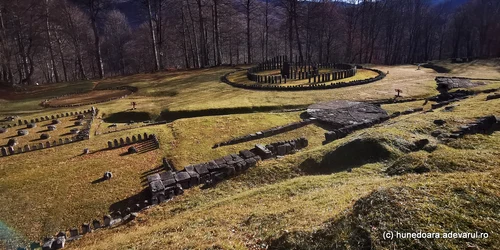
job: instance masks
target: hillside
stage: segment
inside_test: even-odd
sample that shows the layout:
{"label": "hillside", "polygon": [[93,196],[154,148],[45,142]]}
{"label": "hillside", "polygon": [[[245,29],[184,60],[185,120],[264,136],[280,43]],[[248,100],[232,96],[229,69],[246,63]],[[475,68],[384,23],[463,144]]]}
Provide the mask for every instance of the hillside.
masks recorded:
{"label": "hillside", "polygon": [[[94,105],[99,111],[90,127],[91,139],[46,149],[0,157],[0,223],[0,239],[6,247],[36,241],[120,210],[150,195],[146,180],[148,175],[162,168],[162,158],[166,157],[177,171],[188,165],[209,161],[253,146],[303,137],[308,139],[308,146],[292,154],[259,162],[257,166],[209,187],[195,186],[166,202],[141,210],[136,219],[114,227],[99,229],[65,245],[69,249],[365,249],[441,248],[458,249],[469,247],[492,250],[500,241],[500,169],[500,135],[498,123],[487,130],[457,138],[434,136],[436,131],[449,135],[480,118],[493,115],[500,117],[500,99],[486,100],[489,94],[483,90],[500,88],[500,67],[497,60],[485,60],[462,64],[433,62],[450,73],[438,73],[429,67],[417,70],[415,65],[386,66],[366,65],[390,73],[382,80],[363,85],[324,90],[298,91],[258,91],[236,88],[221,82],[220,76],[238,69],[229,67],[187,71],[176,71],[111,78],[100,81],[74,83],[74,89],[67,88],[70,84],[55,84],[30,88],[28,94],[3,94],[0,100],[0,117],[18,115],[21,120],[89,109]],[[236,137],[303,120],[307,105],[330,100],[341,100],[383,102],[381,106],[392,118],[330,142],[325,141],[325,132],[333,130],[328,125],[315,123],[290,131],[250,141],[213,148],[213,145]],[[43,101],[80,90],[97,91],[120,86],[137,87],[137,91],[125,97],[91,105],[72,107],[45,108],[39,105]],[[481,85],[468,89],[475,94],[442,107],[433,108],[434,101],[425,99],[437,95],[435,76],[458,76],[484,79]],[[402,239],[384,240],[383,233],[387,231],[412,232],[481,232],[490,235],[485,239]],[[159,147],[135,154],[127,154],[127,147],[109,149],[107,142],[116,139],[145,133],[155,135],[159,141]],[[50,134],[54,139],[62,137],[77,119],[71,116],[59,118],[58,130]],[[25,127],[14,126],[0,136],[3,144]],[[89,92],[83,95],[72,96],[75,102],[102,98]],[[53,119],[49,119],[30,131],[30,136],[38,135]],[[401,102],[389,103],[395,94],[395,89],[402,89]],[[114,173],[110,181],[98,181],[106,170]],[[38,138],[22,137],[17,141],[38,143]],[[144,120],[167,122],[145,126]],[[137,102],[137,110],[132,110],[131,102]],[[434,120],[444,120],[444,125],[437,125]],[[403,112],[419,108],[424,110],[408,113]],[[89,155],[81,152],[86,148],[90,150]]]}

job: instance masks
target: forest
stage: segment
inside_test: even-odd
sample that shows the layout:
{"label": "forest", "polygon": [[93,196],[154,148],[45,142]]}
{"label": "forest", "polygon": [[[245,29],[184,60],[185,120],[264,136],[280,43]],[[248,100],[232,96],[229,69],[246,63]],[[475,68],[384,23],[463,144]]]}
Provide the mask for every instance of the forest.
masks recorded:
{"label": "forest", "polygon": [[343,1],[321,0],[308,1],[298,0],[22,0],[0,0],[0,87],[4,88],[12,86],[74,81],[185,68],[200,68],[223,65],[249,64],[263,61],[276,55],[286,55],[307,62],[331,62],[394,64],[419,63],[450,58],[487,58],[500,57],[500,0],[449,0],[445,1],[427,0],[347,0]]}

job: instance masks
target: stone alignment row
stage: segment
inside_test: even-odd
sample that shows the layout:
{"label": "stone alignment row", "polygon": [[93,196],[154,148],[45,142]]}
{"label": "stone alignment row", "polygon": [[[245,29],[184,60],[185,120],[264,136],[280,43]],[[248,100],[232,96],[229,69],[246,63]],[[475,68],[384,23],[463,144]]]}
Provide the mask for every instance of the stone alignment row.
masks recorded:
{"label": "stone alignment row", "polygon": [[[302,137],[298,139],[273,143],[265,146],[258,144],[252,149],[239,151],[239,154],[231,154],[215,160],[199,164],[186,166],[183,171],[173,171],[170,167],[164,172],[147,176],[152,198],[151,197],[152,204],[157,204],[168,200],[177,195],[182,195],[184,189],[188,189],[201,184],[212,185],[234,175],[239,174],[248,169],[255,166],[258,161],[294,153],[296,151],[308,146],[308,140]],[[164,161],[164,165],[168,166],[168,162]]]}
{"label": "stone alignment row", "polygon": [[130,136],[132,137],[121,138],[115,139],[112,141],[108,141],[107,144],[107,148],[110,149],[114,149],[141,142],[149,140],[153,140],[158,147],[159,143],[157,136],[154,134],[147,135],[146,131],[143,135],[139,134],[137,136],[135,135]]}
{"label": "stone alignment row", "polygon": [[[76,136],[64,138],[59,138],[58,142],[55,140],[51,143],[50,141],[42,142],[35,144],[31,144],[31,146],[28,144],[14,148],[14,146],[2,147],[0,150],[0,157],[10,156],[16,154],[20,154],[57,146],[66,145],[72,143],[90,139],[90,133],[91,125],[94,119],[97,114],[98,110],[93,107],[90,110],[78,113],[78,112],[72,113],[74,112],[66,113],[68,115],[66,116],[77,115],[83,119],[85,119],[86,115],[90,115],[90,117],[86,119],[86,122],[82,130],[77,130]],[[39,122],[38,118],[36,119],[32,119],[32,121]],[[60,117],[58,115],[52,117]],[[34,124],[33,122],[29,124]]]}
{"label": "stone alignment row", "polygon": [[228,76],[234,72],[228,73],[221,77],[221,81],[232,86],[245,89],[260,90],[292,91],[315,90],[328,89],[339,88],[360,85],[366,84],[380,80],[385,78],[386,74],[381,71],[376,69],[364,68],[364,69],[373,71],[379,74],[375,77],[371,78],[362,80],[356,80],[348,82],[319,83],[307,85],[279,85],[265,84],[267,85],[259,84],[245,84],[233,82],[228,79]]}
{"label": "stone alignment row", "polygon": [[[165,158],[163,160],[163,165],[166,171],[159,174],[154,174],[147,177],[149,186],[151,193],[151,200],[145,200],[141,203],[134,204],[132,207],[128,207],[123,211],[116,211],[110,214],[104,215],[102,221],[98,219],[93,219],[90,223],[86,222],[81,225],[81,232],[76,226],[69,229],[69,237],[66,230],[60,232],[54,237],[48,237],[43,240],[42,249],[60,249],[65,247],[66,242],[77,240],[83,237],[84,235],[100,229],[113,227],[135,219],[140,211],[163,202],[167,201],[177,195],[183,194],[184,190],[200,184],[212,184],[239,173],[251,167],[255,167],[258,161],[276,156],[281,156],[292,153],[308,146],[308,140],[303,138],[293,140],[273,143],[265,146],[257,145],[253,150],[242,150],[237,154],[233,154],[205,163],[187,166],[181,171],[174,172]],[[33,242],[32,246],[40,247],[39,242]]]}
{"label": "stone alignment row", "polygon": [[250,134],[234,138],[230,140],[215,144],[212,148],[218,148],[216,147],[231,145],[250,141],[263,138],[268,137],[287,132],[303,127],[312,123],[317,119],[313,118],[310,118],[297,122],[295,122],[281,126],[275,127],[265,130],[259,131],[255,133]]}
{"label": "stone alignment row", "polygon": [[492,131],[496,131],[500,130],[500,121],[493,115],[489,115],[491,116],[486,116],[478,119],[474,122],[460,127],[458,130],[452,131],[452,133],[448,137],[454,139],[463,137],[464,135],[471,134],[476,134],[480,133],[484,134],[489,132]]}
{"label": "stone alignment row", "polygon": [[41,121],[47,121],[76,115],[89,113],[92,112],[92,108],[87,110],[72,112],[68,112],[59,114],[55,114],[48,116],[43,116],[38,118],[34,118],[30,120],[24,119],[25,120],[18,119],[18,123],[9,124],[2,127],[3,128],[7,128],[19,126],[24,125],[26,125],[30,123],[37,123]]}
{"label": "stone alignment row", "polygon": [[78,104],[56,105],[51,105],[49,102],[52,100],[54,100],[62,98],[69,96],[83,94],[89,93],[93,91],[112,90],[127,90],[131,92],[130,94],[139,91],[137,87],[127,86],[119,86],[121,87],[109,88],[95,90],[75,92],[59,96],[45,100],[39,104],[41,105],[39,106],[46,107],[58,108],[63,107],[74,107],[90,105],[107,102],[114,100],[121,99],[127,97],[129,94],[126,94],[122,96],[109,98],[105,100],[97,101],[88,103]]}
{"label": "stone alignment row", "polygon": [[30,152],[43,149],[54,147],[58,146],[65,145],[83,140],[83,139],[78,138],[78,136],[74,136],[74,137],[63,138],[59,138],[59,140],[55,140],[51,143],[49,140],[44,143],[41,142],[37,144],[27,145],[17,147],[17,149],[12,146],[6,147],[8,148],[2,147],[0,150],[0,156],[4,157],[13,155],[18,154]]}

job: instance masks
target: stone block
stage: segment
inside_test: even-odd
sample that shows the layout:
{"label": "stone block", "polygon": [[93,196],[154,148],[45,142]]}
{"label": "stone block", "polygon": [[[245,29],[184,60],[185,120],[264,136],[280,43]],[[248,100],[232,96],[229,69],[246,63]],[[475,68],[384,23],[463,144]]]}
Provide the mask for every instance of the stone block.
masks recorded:
{"label": "stone block", "polygon": [[29,134],[30,133],[26,130],[18,130],[17,132],[18,136],[24,136]]}
{"label": "stone block", "polygon": [[152,183],[150,182],[161,180],[160,174],[156,173],[157,174],[152,174],[147,176],[147,179],[148,183]]}
{"label": "stone block", "polygon": [[277,148],[277,154],[278,156],[282,156],[286,155],[286,146],[284,145],[279,145]]}
{"label": "stone block", "polygon": [[71,238],[78,237],[79,235],[78,229],[77,228],[74,228],[70,229],[70,236]]}
{"label": "stone block", "polygon": [[195,165],[195,171],[201,176],[210,174],[209,173],[209,171],[207,165],[209,164],[197,164],[199,165]]}
{"label": "stone block", "polygon": [[83,223],[82,226],[82,234],[86,234],[92,232],[92,231],[91,227],[89,223]]}
{"label": "stone block", "polygon": [[240,153],[239,154],[245,159],[253,158],[255,155],[255,154],[248,150],[242,150],[238,152]]}
{"label": "stone block", "polygon": [[93,219],[92,225],[94,230],[101,228],[101,224],[99,220],[95,219],[94,221]]}
{"label": "stone block", "polygon": [[111,226],[112,217],[110,215],[107,215],[103,216],[103,218],[104,226],[107,227]]}
{"label": "stone block", "polygon": [[42,250],[50,250],[54,249],[54,244],[55,240],[54,238],[44,239],[44,244],[42,246]]}
{"label": "stone block", "polygon": [[191,181],[191,176],[185,171],[180,171],[175,174],[175,179],[177,183],[181,185],[183,189],[187,189],[191,187],[190,185]]}
{"label": "stone block", "polygon": [[164,191],[165,188],[161,180],[155,180],[157,181],[153,181],[149,183],[151,192],[153,193],[151,194],[154,194],[158,192]]}
{"label": "stone block", "polygon": [[258,144],[255,146],[256,154],[258,155],[263,159],[268,159],[272,157],[272,154],[265,146]]}
{"label": "stone block", "polygon": [[185,167],[185,171],[189,174],[191,178],[190,181],[190,186],[192,187],[200,184],[200,177],[198,173],[195,170],[194,166],[190,165]]}

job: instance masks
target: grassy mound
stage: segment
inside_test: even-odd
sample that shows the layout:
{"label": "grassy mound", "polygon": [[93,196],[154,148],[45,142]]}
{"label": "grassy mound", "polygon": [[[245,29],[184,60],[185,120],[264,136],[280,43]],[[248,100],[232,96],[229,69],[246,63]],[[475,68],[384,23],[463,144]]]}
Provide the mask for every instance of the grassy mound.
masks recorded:
{"label": "grassy mound", "polygon": [[[438,180],[439,177],[432,177],[432,183],[423,185],[385,188],[377,190],[367,196],[357,200],[352,209],[347,210],[344,214],[327,222],[319,229],[312,232],[300,231],[283,234],[279,237],[268,240],[270,244],[269,249],[461,249],[471,247],[477,247],[485,249],[491,249],[499,242],[500,216],[498,212],[500,208],[500,186],[495,182],[500,176],[499,171],[495,171],[492,175],[478,174],[467,177],[463,175],[452,175]],[[383,233],[389,231],[402,233],[423,232],[446,233],[453,232],[488,233],[488,238],[456,239],[430,239],[426,238],[414,239],[410,238],[384,239]]]}
{"label": "grassy mound", "polygon": [[[369,138],[362,137],[347,142],[323,156],[319,163],[311,159],[305,161],[302,165],[302,169],[306,172],[312,174],[328,174],[343,171],[350,168],[361,166],[368,163],[372,163],[387,160],[396,155],[396,152],[393,151],[381,141],[375,138]],[[363,155],[359,153],[363,151]]]}

